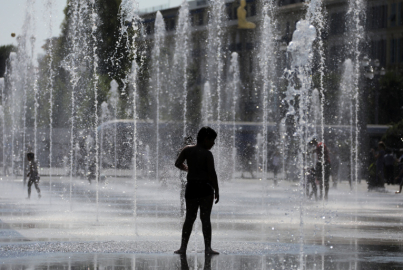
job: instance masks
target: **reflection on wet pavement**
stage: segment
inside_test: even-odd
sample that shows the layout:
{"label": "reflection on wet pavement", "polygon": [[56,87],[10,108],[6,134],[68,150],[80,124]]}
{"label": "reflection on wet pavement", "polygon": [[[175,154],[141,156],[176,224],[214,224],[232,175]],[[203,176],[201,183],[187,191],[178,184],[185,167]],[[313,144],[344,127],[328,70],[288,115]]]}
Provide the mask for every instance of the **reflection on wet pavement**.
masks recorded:
{"label": "reflection on wet pavement", "polygon": [[[128,178],[109,179],[107,184],[100,185],[98,208],[95,203],[96,188],[85,181],[74,178],[71,202],[69,191],[69,179],[61,178],[52,185],[52,194],[48,194],[49,184],[45,176],[41,183],[43,196],[40,200],[34,197],[25,201],[26,191],[18,180],[3,179],[0,183],[0,249],[1,269],[211,269],[403,269],[402,248],[402,234],[401,196],[393,194],[391,187],[389,193],[368,193],[364,183],[358,185],[357,191],[350,192],[347,182],[342,182],[337,190],[331,189],[329,202],[301,200],[299,187],[294,182],[282,181],[279,186],[274,187],[271,182],[264,183],[256,180],[235,180],[222,184],[220,204],[214,206],[212,215],[213,231],[213,247],[222,253],[218,256],[204,258],[203,240],[200,228],[200,221],[196,224],[190,241],[188,255],[185,259],[171,253],[179,246],[181,224],[178,183],[171,181],[166,188],[152,181],[138,180],[138,196],[134,199],[133,182]],[[134,217],[134,200],[136,200],[137,211]]]}

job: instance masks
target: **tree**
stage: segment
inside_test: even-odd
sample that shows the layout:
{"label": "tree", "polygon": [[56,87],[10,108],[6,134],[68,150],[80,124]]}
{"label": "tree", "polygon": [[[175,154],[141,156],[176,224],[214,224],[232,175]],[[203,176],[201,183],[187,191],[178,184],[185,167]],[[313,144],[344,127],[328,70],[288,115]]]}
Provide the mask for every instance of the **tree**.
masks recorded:
{"label": "tree", "polygon": [[5,70],[6,66],[6,61],[8,58],[11,52],[16,52],[17,50],[17,48],[13,45],[6,45],[4,46],[0,46],[0,77],[4,77]]}

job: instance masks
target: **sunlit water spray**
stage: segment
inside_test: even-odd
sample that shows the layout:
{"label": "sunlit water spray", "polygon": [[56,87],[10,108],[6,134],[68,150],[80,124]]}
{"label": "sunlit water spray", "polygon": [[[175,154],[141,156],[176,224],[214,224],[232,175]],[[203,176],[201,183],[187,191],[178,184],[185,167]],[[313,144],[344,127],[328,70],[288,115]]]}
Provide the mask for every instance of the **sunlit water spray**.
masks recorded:
{"label": "sunlit water spray", "polygon": [[235,174],[236,168],[236,118],[237,104],[240,86],[241,82],[240,80],[239,57],[238,53],[234,52],[231,55],[231,63],[229,71],[230,73],[230,88],[232,91],[232,104],[231,108],[232,128],[232,170],[231,178],[233,178]]}
{"label": "sunlit water spray", "polygon": [[207,126],[210,121],[212,121],[213,113],[212,115],[212,110],[211,97],[212,99],[210,83],[208,81],[204,84],[203,88],[203,92],[202,109],[202,120],[203,126]]}
{"label": "sunlit water spray", "polygon": [[[290,117],[295,121],[296,130],[294,135],[298,145],[297,162],[298,175],[300,180],[300,204],[299,208],[300,212],[300,243],[302,249],[304,240],[303,225],[304,223],[303,218],[304,214],[303,210],[304,194],[305,174],[304,170],[307,164],[307,160],[304,154],[307,153],[308,134],[309,125],[308,112],[310,105],[310,97],[312,89],[312,63],[313,59],[312,46],[316,36],[316,30],[307,20],[300,20],[296,26],[296,30],[293,34],[292,42],[288,45],[287,50],[291,59],[290,68],[287,72],[288,86],[286,92],[285,100],[288,109],[286,117]],[[303,260],[303,250],[301,250],[300,266],[302,270]],[[298,107],[295,106],[298,97]]]}
{"label": "sunlit water spray", "polygon": [[[225,17],[225,2],[222,0],[214,0],[210,1],[209,18],[207,27],[208,31],[207,43],[207,64],[206,68],[207,72],[207,81],[209,81],[212,92],[217,101],[211,104],[216,104],[214,114],[216,117],[216,127],[218,136],[215,150],[213,149],[217,154],[217,165],[216,163],[217,169],[218,177],[222,176],[222,166],[221,151],[222,147],[221,142],[222,137],[221,130],[222,99],[221,95],[222,89],[222,80],[224,64],[223,51],[222,52],[224,34],[222,28]],[[210,102],[213,102],[212,98]]]}
{"label": "sunlit water spray", "polygon": [[156,180],[159,181],[160,180],[159,173],[160,137],[159,131],[160,119],[160,97],[162,85],[162,78],[164,70],[163,66],[164,66],[162,54],[162,49],[164,45],[166,32],[166,28],[165,23],[162,16],[159,10],[156,15],[155,25],[154,42],[154,46],[152,50],[152,68],[153,72],[152,81],[152,85],[154,94],[156,115],[155,117],[156,131],[156,153],[155,157],[156,167]]}
{"label": "sunlit water spray", "polygon": [[262,11],[263,24],[260,30],[261,32],[261,44],[259,52],[259,57],[260,75],[263,81],[262,92],[263,117],[262,118],[262,177],[263,185],[265,185],[267,180],[267,167],[268,145],[268,135],[269,111],[273,106],[269,103],[276,90],[275,89],[274,79],[276,67],[275,47],[275,42],[276,38],[275,31],[276,20],[274,18],[275,7],[273,1],[265,1]]}
{"label": "sunlit water spray", "polygon": [[182,96],[179,102],[182,104],[183,110],[182,117],[183,115],[183,138],[187,137],[187,110],[188,80],[187,71],[189,63],[190,55],[190,28],[189,9],[188,2],[184,0],[179,11],[177,27],[176,26],[175,40],[174,63],[174,69],[178,74],[178,80],[174,83],[181,85],[182,89]]}
{"label": "sunlit water spray", "polygon": [[[55,73],[53,67],[53,40],[52,42],[53,32],[52,16],[53,12],[52,5],[52,0],[49,0],[45,3],[46,11],[49,17],[48,26],[48,38],[49,40],[47,48],[47,54],[49,57],[47,68],[47,77],[46,90],[49,94],[49,193],[52,194],[52,186],[53,174],[52,170],[53,160],[53,107],[54,102],[53,97],[53,81]],[[52,196],[49,196],[50,202]]]}
{"label": "sunlit water spray", "polygon": [[117,174],[117,158],[118,160],[117,153],[117,136],[118,130],[117,130],[118,110],[118,103],[119,99],[118,88],[118,83],[114,80],[112,80],[110,84],[110,90],[109,103],[113,109],[114,113],[114,121],[115,119],[114,127],[113,142],[114,140],[113,146],[114,144],[114,153],[113,151],[114,157],[114,172],[115,178],[116,180]]}
{"label": "sunlit water spray", "polygon": [[338,113],[338,125],[349,125],[349,141],[351,142],[350,149],[350,172],[349,181],[351,186],[353,180],[355,167],[354,164],[354,153],[356,149],[353,144],[354,138],[354,129],[353,131],[354,123],[354,118],[353,99],[355,98],[354,93],[354,83],[355,78],[354,71],[354,66],[351,59],[346,59],[343,64],[343,68],[344,68],[340,85],[340,99]]}

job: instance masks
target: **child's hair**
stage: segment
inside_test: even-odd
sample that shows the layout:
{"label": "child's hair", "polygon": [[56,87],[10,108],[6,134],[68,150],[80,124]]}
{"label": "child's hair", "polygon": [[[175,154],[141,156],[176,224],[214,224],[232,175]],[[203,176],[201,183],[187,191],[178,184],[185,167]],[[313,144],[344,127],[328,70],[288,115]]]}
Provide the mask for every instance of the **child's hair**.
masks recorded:
{"label": "child's hair", "polygon": [[30,152],[28,154],[27,152],[27,157],[28,159],[32,159],[33,161],[34,157],[34,153]]}
{"label": "child's hair", "polygon": [[202,127],[199,131],[197,135],[197,142],[199,143],[203,142],[203,140],[207,138],[208,139],[215,139],[217,137],[217,133],[211,128],[207,126],[206,127]]}
{"label": "child's hair", "polygon": [[386,147],[384,143],[385,142],[380,141],[378,144],[378,146],[383,147],[381,148],[386,149]]}

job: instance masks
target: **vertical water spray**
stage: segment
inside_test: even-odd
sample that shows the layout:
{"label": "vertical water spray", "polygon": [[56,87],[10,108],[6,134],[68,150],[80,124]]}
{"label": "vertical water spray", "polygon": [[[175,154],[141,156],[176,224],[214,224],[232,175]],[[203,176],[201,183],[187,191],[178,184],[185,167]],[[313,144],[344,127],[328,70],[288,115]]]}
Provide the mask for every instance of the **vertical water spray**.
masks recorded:
{"label": "vertical water spray", "polygon": [[99,78],[98,73],[98,64],[97,45],[98,41],[96,36],[98,27],[97,26],[98,15],[96,9],[95,0],[91,0],[91,27],[92,49],[92,63],[93,61],[92,79],[94,99],[94,123],[93,127],[95,135],[95,168],[96,190],[97,216],[97,221],[99,221],[99,175],[100,171],[99,162],[99,142],[98,125],[99,121],[98,114],[98,82]]}
{"label": "vertical water spray", "polygon": [[134,191],[134,207],[135,229],[135,233],[137,236],[137,84],[138,70],[138,66],[135,60],[132,63],[132,67],[131,71],[132,71],[130,78],[132,85],[133,90],[132,95],[133,101],[132,99],[133,105],[133,158],[132,156],[133,162],[133,169]]}
{"label": "vertical water spray", "polygon": [[310,116],[312,124],[312,133],[311,137],[317,135],[318,133],[318,121],[321,125],[321,104],[319,91],[316,89],[315,88],[312,92],[311,105],[311,109]]}
{"label": "vertical water spray", "polygon": [[7,176],[5,174],[5,168],[6,164],[5,147],[6,147],[5,140],[6,135],[5,130],[5,114],[4,107],[5,103],[4,88],[5,88],[4,77],[0,78],[0,82],[1,100],[1,105],[0,114],[2,129],[2,154],[3,172],[3,176]]}
{"label": "vertical water spray", "polygon": [[[293,34],[292,42],[288,45],[287,50],[291,58],[290,68],[285,75],[288,80],[288,86],[286,91],[286,95],[284,100],[287,106],[287,112],[286,117],[293,117],[296,129],[295,136],[298,146],[297,163],[300,181],[300,258],[300,267],[303,267],[303,241],[304,243],[303,235],[304,231],[303,226],[303,210],[304,192],[305,176],[304,169],[306,166],[306,160],[305,153],[307,153],[308,134],[309,126],[308,112],[310,105],[310,94],[312,90],[312,72],[313,50],[312,46],[316,36],[316,30],[307,20],[302,20],[297,23],[295,32]],[[298,104],[297,108],[294,107]],[[298,103],[296,102],[298,98]]]}
{"label": "vertical water spray", "polygon": [[209,81],[211,87],[215,90],[214,94],[217,99],[215,113],[217,121],[216,122],[218,136],[217,139],[217,164],[218,174],[221,174],[221,150],[222,146],[220,145],[222,133],[221,132],[221,99],[223,68],[224,65],[222,48],[223,46],[223,32],[222,27],[224,23],[225,13],[225,4],[224,0],[212,0],[210,3],[209,17],[207,29],[208,29],[207,50],[207,81]]}
{"label": "vertical water spray", "polygon": [[239,94],[240,83],[240,73],[239,66],[238,53],[234,52],[231,54],[231,58],[230,73],[233,76],[230,76],[231,83],[230,81],[230,86],[233,92],[232,93],[232,106],[231,110],[232,116],[232,172],[232,177],[234,177],[236,168],[236,116],[237,102],[237,98]]}
{"label": "vertical water spray", "polygon": [[[140,19],[138,16],[138,5],[136,1],[128,0],[122,0],[120,7],[120,12],[119,16],[121,25],[121,30],[118,43],[122,42],[123,38],[126,37],[125,49],[127,53],[133,57],[131,69],[126,75],[125,79],[123,80],[124,88],[128,85],[131,85],[132,89],[133,130],[133,157],[132,155],[133,171],[132,178],[134,183],[133,200],[133,212],[135,228],[135,233],[137,236],[137,139],[137,85],[138,69],[142,67],[137,66],[136,60],[138,56],[138,52],[136,44],[139,29]],[[128,31],[131,29],[133,30],[133,35]],[[120,62],[118,58],[116,61]]]}
{"label": "vertical water spray", "polygon": [[212,119],[213,115],[212,116],[211,95],[211,91],[210,84],[207,80],[204,85],[203,90],[202,110],[202,122],[204,126],[207,126],[208,124]]}
{"label": "vertical water spray", "polygon": [[[321,124],[320,135],[320,139],[323,143],[323,149],[324,147],[324,109],[325,99],[323,83],[325,68],[325,63],[324,46],[322,38],[322,33],[324,32],[326,23],[324,15],[325,13],[323,9],[323,0],[312,0],[308,3],[308,7],[305,19],[312,25],[316,28],[317,33],[315,42],[317,46],[316,47],[316,52],[319,57],[318,66],[319,79],[319,83],[318,87],[321,98],[320,105]],[[324,166],[322,166],[322,194],[323,191],[325,179]],[[320,163],[324,164],[325,162],[324,155],[322,155]],[[324,149],[321,150],[324,152]]]}
{"label": "vertical water spray", "polygon": [[115,121],[114,126],[114,170],[115,180],[117,176],[117,123],[118,115],[117,117],[118,111],[118,102],[119,98],[118,89],[118,83],[114,80],[112,80],[110,84],[110,92],[109,103],[113,109],[114,111],[114,117]]}
{"label": "vertical water spray", "polygon": [[73,9],[71,19],[72,17],[72,22],[70,26],[69,32],[69,36],[72,41],[72,51],[65,60],[66,61],[65,66],[70,74],[70,82],[72,87],[71,92],[71,107],[70,130],[70,176],[69,180],[70,186],[69,193],[70,209],[71,212],[72,208],[72,189],[73,167],[74,144],[75,118],[75,96],[76,86],[78,82],[78,78],[76,62],[76,53],[78,49],[76,37],[73,33],[77,31],[77,23],[79,15],[78,8],[78,1],[72,1],[69,6]]}
{"label": "vertical water spray", "polygon": [[187,90],[188,79],[187,74],[188,64],[190,57],[190,30],[189,9],[187,0],[184,0],[179,11],[178,20],[175,36],[175,43],[174,62],[175,70],[180,73],[180,82],[182,83],[183,97],[179,100],[183,102],[183,138],[187,137],[187,125],[186,121],[187,109],[187,100],[188,88]]}
{"label": "vertical water spray", "polygon": [[[46,5],[47,12],[49,15],[48,36],[48,40],[47,55],[49,56],[48,67],[47,65],[48,71],[46,89],[47,92],[49,92],[49,194],[52,194],[52,181],[53,176],[52,172],[53,150],[53,80],[54,76],[53,61],[53,43],[52,38],[53,34],[52,15],[53,12],[52,7],[52,0],[47,0]],[[51,201],[51,195],[50,198]]]}
{"label": "vertical water spray", "polygon": [[[354,122],[353,99],[355,98],[354,93],[354,66],[351,59],[346,59],[343,64],[343,68],[344,68],[340,85],[340,105],[338,110],[339,114],[338,117],[339,121],[338,125],[343,125],[348,124],[350,127],[349,131],[350,145],[350,178],[349,180],[351,188],[352,179],[354,174],[354,154],[355,150],[353,145],[354,135],[353,126]],[[348,118],[348,122],[344,120]]]}
{"label": "vertical water spray", "polygon": [[160,136],[159,132],[160,116],[160,97],[162,85],[162,74],[163,70],[162,67],[163,63],[162,58],[162,47],[164,46],[166,31],[165,23],[163,19],[162,14],[158,11],[156,15],[155,25],[154,42],[154,46],[152,50],[152,68],[153,72],[152,81],[152,85],[154,93],[156,109],[155,123],[156,125],[156,154],[155,158],[156,162],[156,180],[159,181],[159,166]]}
{"label": "vertical water spray", "polygon": [[259,51],[259,56],[260,60],[259,62],[261,77],[263,82],[262,91],[262,103],[263,107],[262,128],[263,145],[262,154],[262,165],[263,175],[262,179],[264,185],[267,179],[268,134],[268,130],[267,128],[269,120],[269,111],[271,107],[269,103],[270,98],[275,92],[274,78],[276,62],[275,61],[276,58],[274,54],[275,42],[275,26],[276,22],[274,19],[274,3],[271,1],[265,1],[262,11],[263,23],[261,30],[261,39]]}
{"label": "vertical water spray", "polygon": [[[17,131],[16,115],[15,114],[16,110],[16,106],[15,105],[18,104],[15,97],[17,90],[17,86],[16,84],[19,78],[17,71],[18,70],[17,61],[17,53],[13,52],[11,52],[9,58],[10,68],[10,72],[11,73],[7,74],[9,78],[11,86],[11,97],[9,101],[10,103],[9,109],[10,107],[11,121],[11,154],[10,152],[11,158],[10,156],[11,162],[11,174],[14,178],[14,156],[15,152],[14,149],[15,135]],[[14,106],[10,105],[14,104]]]}
{"label": "vertical water spray", "polygon": [[109,113],[108,104],[105,102],[104,101],[101,105],[101,126],[100,145],[100,174],[102,173],[102,169],[104,150],[103,152],[104,138],[104,130],[105,128],[103,124],[108,121],[110,112]]}
{"label": "vertical water spray", "polygon": [[366,20],[366,11],[365,4],[363,0],[349,0],[348,2],[347,21],[347,37],[349,41],[348,45],[348,49],[351,53],[351,57],[353,65],[353,98],[355,105],[355,117],[354,121],[355,127],[355,140],[354,144],[355,160],[355,174],[354,176],[357,189],[359,165],[358,159],[359,161],[359,141],[360,129],[359,124],[360,102],[359,98],[360,98],[359,80],[360,78],[360,63],[361,53],[360,49],[361,44],[364,40],[365,36],[365,31],[364,27]]}

